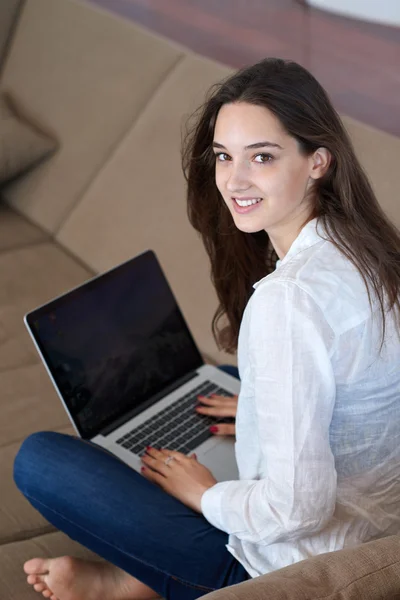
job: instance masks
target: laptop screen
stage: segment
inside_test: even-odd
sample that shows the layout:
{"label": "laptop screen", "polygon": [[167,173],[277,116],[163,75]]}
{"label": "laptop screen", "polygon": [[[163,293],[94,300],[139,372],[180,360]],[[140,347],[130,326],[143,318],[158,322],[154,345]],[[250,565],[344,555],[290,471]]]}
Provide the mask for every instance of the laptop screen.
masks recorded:
{"label": "laptop screen", "polygon": [[136,412],[169,385],[202,365],[202,359],[154,253],[149,251],[88,282],[27,315],[26,321],[81,436],[86,439],[94,437],[104,428],[127,413]]}

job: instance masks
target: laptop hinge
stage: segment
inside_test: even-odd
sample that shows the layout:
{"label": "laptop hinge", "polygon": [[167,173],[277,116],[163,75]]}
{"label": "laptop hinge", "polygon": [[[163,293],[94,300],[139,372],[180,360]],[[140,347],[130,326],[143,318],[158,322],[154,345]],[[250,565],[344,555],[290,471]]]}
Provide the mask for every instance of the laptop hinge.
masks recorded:
{"label": "laptop hinge", "polygon": [[198,375],[198,371],[195,370],[176,381],[165,388],[160,392],[154,395],[146,401],[140,404],[140,406],[133,409],[103,428],[99,433],[100,435],[107,436],[131,419],[145,410],[194,378]]}

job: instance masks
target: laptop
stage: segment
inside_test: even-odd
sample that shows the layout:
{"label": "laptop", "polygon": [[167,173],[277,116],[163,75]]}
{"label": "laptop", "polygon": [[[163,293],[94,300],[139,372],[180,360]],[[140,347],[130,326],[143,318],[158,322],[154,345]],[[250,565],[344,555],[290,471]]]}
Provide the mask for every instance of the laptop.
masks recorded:
{"label": "laptop", "polygon": [[26,326],[77,434],[111,452],[135,470],[140,471],[142,464],[140,458],[147,446],[171,449],[187,454],[196,453],[199,461],[210,469],[218,481],[237,479],[238,475],[234,451],[234,440],[230,437],[214,436],[209,429],[211,425],[226,420],[213,418],[196,413],[197,396],[215,393],[228,396],[239,392],[240,383],[237,379],[204,362],[191,334],[154,252],[148,250],[28,313],[24,318]]}

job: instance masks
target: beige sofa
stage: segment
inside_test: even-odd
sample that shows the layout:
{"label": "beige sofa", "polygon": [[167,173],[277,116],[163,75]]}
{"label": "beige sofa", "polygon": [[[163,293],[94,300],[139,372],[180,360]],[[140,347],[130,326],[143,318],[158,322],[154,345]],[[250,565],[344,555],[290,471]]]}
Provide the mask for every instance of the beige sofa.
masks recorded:
{"label": "beige sofa", "polygon": [[[209,85],[230,73],[229,68],[203,58],[115,16],[75,0],[2,0],[0,4],[0,58],[2,69],[0,88],[9,91],[39,123],[57,136],[61,147],[51,158],[3,188],[0,209],[0,449],[0,600],[29,600],[38,596],[26,585],[21,563],[32,556],[70,554],[85,556],[90,554],[47,524],[17,491],[12,480],[12,462],[22,440],[32,432],[44,429],[71,432],[68,420],[21,322],[24,313],[65,290],[147,248],[153,248],[158,255],[201,350],[210,362],[234,361],[217,350],[211,334],[210,322],[217,303],[209,278],[209,265],[202,245],[186,218],[184,182],[180,167],[180,142],[183,119],[201,102]],[[342,553],[307,561],[298,566],[216,593],[224,597],[319,598],[318,583],[331,578],[330,589],[352,588],[348,580],[339,577],[343,566],[348,578],[362,578],[373,569],[381,569],[377,595],[363,598],[400,598],[399,538],[394,537],[354,551],[350,558]],[[400,140],[346,118],[350,132],[383,206],[396,223],[400,225],[397,180]],[[313,580],[303,595],[289,595],[308,581]],[[362,597],[323,594],[327,598]]]}

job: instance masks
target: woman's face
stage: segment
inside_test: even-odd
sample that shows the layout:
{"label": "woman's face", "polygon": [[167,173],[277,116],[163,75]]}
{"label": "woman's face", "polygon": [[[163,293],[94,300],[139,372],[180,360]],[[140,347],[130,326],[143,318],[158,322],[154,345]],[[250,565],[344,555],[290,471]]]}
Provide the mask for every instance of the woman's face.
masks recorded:
{"label": "woman's face", "polygon": [[264,229],[269,234],[273,243],[275,238],[287,237],[289,232],[297,228],[296,235],[312,213],[311,200],[305,196],[313,182],[313,158],[301,154],[296,140],[284,131],[278,119],[266,108],[244,103],[224,104],[218,114],[215,127],[213,147],[216,157],[216,184],[231,213],[237,228],[244,232],[257,232]]}

